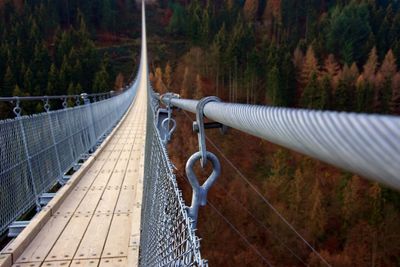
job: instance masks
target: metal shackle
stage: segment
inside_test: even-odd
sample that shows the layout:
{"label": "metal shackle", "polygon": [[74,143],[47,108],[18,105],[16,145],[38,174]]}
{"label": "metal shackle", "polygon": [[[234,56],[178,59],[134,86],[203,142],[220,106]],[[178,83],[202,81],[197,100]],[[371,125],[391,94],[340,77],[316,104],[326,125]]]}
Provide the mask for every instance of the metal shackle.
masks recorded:
{"label": "metal shackle", "polygon": [[[169,117],[170,118],[166,118],[162,121],[161,126],[162,127],[166,130],[167,134],[164,141],[166,142],[170,141],[171,137],[171,135],[175,132],[177,124],[175,120],[174,119]],[[170,128],[170,123],[172,123],[172,128]]]}
{"label": "metal shackle", "polygon": [[193,189],[191,206],[188,209],[188,215],[193,221],[193,227],[195,228],[197,223],[198,211],[200,206],[205,206],[207,203],[207,196],[208,192],[213,184],[214,184],[221,173],[221,166],[219,161],[215,154],[207,151],[205,159],[211,161],[213,168],[212,172],[204,183],[201,186],[196,175],[193,168],[195,163],[202,158],[201,152],[197,152],[191,156],[188,160],[186,164],[186,175]]}
{"label": "metal shackle", "polygon": [[206,165],[207,161],[206,155],[207,151],[206,146],[205,132],[204,121],[204,108],[207,103],[212,102],[221,102],[221,99],[217,97],[213,96],[209,96],[204,98],[199,101],[196,107],[196,121],[193,126],[198,128],[198,140],[199,150],[201,154],[201,166],[203,169]]}

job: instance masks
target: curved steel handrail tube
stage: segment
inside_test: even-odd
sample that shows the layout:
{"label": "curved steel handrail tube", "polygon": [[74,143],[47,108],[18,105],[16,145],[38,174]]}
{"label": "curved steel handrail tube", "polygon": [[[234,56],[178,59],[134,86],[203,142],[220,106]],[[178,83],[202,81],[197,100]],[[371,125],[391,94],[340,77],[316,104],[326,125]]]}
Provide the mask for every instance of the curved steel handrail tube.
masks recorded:
{"label": "curved steel handrail tube", "polygon": [[[400,189],[400,117],[396,116],[369,114],[361,114],[342,112],[309,110],[255,105],[211,102],[204,107],[204,115],[210,119],[244,132],[267,140],[271,142],[304,154],[378,182]],[[195,114],[198,101],[174,98],[170,102],[174,106]]]}

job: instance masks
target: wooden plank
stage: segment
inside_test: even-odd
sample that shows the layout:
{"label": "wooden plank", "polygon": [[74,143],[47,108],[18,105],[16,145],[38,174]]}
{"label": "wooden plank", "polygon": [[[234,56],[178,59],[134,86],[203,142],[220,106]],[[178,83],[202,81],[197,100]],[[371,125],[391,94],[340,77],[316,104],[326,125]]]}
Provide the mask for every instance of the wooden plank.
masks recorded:
{"label": "wooden plank", "polygon": [[24,251],[16,261],[17,263],[36,262],[42,262],[45,258],[57,239],[64,229],[71,217],[72,216],[63,215],[61,216],[52,216],[35,238]]}
{"label": "wooden plank", "polygon": [[39,267],[41,266],[41,262],[31,262],[29,263],[17,263],[12,266],[13,267]]}
{"label": "wooden plank", "polygon": [[75,212],[76,215],[86,214],[93,214],[102,195],[104,189],[101,187],[98,188],[92,187],[85,196],[79,205]]}
{"label": "wooden plank", "polygon": [[141,225],[141,206],[135,206],[134,208],[133,206],[132,221],[131,228],[130,230],[129,247],[134,247],[139,248],[140,243]]}
{"label": "wooden plank", "polygon": [[78,186],[80,187],[75,188],[65,200],[63,204],[60,206],[58,210],[53,213],[56,215],[66,215],[64,214],[72,215],[75,211],[86,194],[88,190],[87,186],[82,187]]}
{"label": "wooden plank", "polygon": [[91,221],[86,232],[76,253],[74,259],[87,259],[100,258],[107,236],[111,222],[112,218],[112,214],[96,214]]}
{"label": "wooden plank", "polygon": [[107,238],[103,253],[102,252],[102,257],[116,257],[127,256],[129,241],[130,230],[131,222],[131,218],[132,220],[131,214],[115,214],[113,218],[109,232]]}
{"label": "wooden plank", "polygon": [[107,187],[99,202],[95,212],[96,214],[100,213],[107,214],[112,214],[114,211],[115,207],[120,191],[120,187],[115,187],[107,186]]}
{"label": "wooden plank", "polygon": [[68,260],[72,260],[75,253],[85,232],[88,225],[91,219],[91,215],[74,215],[68,224],[65,228],[61,236],[57,240],[46,259],[47,261]]}
{"label": "wooden plank", "polygon": [[71,267],[97,267],[99,263],[99,259],[91,259],[89,260],[73,260],[70,266]]}
{"label": "wooden plank", "polygon": [[120,257],[118,258],[107,258],[101,259],[99,267],[127,267],[127,258],[125,257]]}
{"label": "wooden plank", "polygon": [[136,193],[135,186],[123,186],[121,189],[115,209],[116,214],[117,213],[131,213],[133,210],[133,208],[135,200],[135,195]]}
{"label": "wooden plank", "polygon": [[43,262],[42,267],[69,267],[71,263],[71,261],[45,261],[47,262]]}
{"label": "wooden plank", "polygon": [[11,267],[12,263],[12,255],[10,254],[0,254],[0,267]]}
{"label": "wooden plank", "polygon": [[127,266],[132,267],[137,267],[139,264],[139,249],[137,248],[130,247],[128,251],[127,264]]}

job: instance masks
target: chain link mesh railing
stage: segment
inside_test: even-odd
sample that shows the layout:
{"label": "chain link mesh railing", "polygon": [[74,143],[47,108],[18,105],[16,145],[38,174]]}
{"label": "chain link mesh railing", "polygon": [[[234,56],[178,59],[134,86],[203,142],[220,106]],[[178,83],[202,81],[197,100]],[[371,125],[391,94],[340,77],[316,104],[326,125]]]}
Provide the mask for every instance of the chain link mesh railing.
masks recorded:
{"label": "chain link mesh railing", "polygon": [[26,212],[34,205],[39,205],[38,198],[41,194],[46,192],[63,178],[64,174],[75,164],[80,157],[94,147],[100,138],[110,131],[128,109],[135,95],[136,82],[131,88],[119,95],[102,101],[45,113],[28,116],[20,116],[15,119],[0,121],[0,235],[5,232],[9,224]]}
{"label": "chain link mesh railing", "polygon": [[200,249],[200,243],[191,224],[192,222],[187,213],[182,194],[178,187],[166,149],[162,141],[157,126],[157,116],[158,102],[156,98],[152,96],[152,90],[149,90],[149,107],[147,123],[147,133],[145,161],[144,195],[142,217],[141,256],[140,266],[207,266],[207,262],[201,258]]}

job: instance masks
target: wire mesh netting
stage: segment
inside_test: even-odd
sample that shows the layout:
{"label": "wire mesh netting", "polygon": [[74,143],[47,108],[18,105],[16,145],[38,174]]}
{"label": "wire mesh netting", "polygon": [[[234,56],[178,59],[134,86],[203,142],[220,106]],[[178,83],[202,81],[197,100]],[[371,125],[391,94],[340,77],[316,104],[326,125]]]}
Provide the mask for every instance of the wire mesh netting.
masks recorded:
{"label": "wire mesh netting", "polygon": [[96,146],[98,140],[109,132],[116,124],[127,110],[132,102],[136,91],[136,82],[128,90],[117,96],[101,101],[71,108],[28,116],[23,116],[10,120],[0,121],[0,236],[7,230],[8,225],[30,209],[37,202],[40,195],[46,192],[59,181],[61,181],[66,172],[78,161],[80,157]]}
{"label": "wire mesh netting", "polygon": [[141,266],[207,266],[207,261],[201,258],[200,249],[200,242],[191,225],[191,221],[188,217],[182,194],[178,187],[167,152],[156,126],[157,122],[156,112],[158,108],[157,100],[153,97],[149,97],[149,108],[147,124],[146,156],[145,160],[144,197],[143,201],[142,220],[141,253],[140,262]]}

